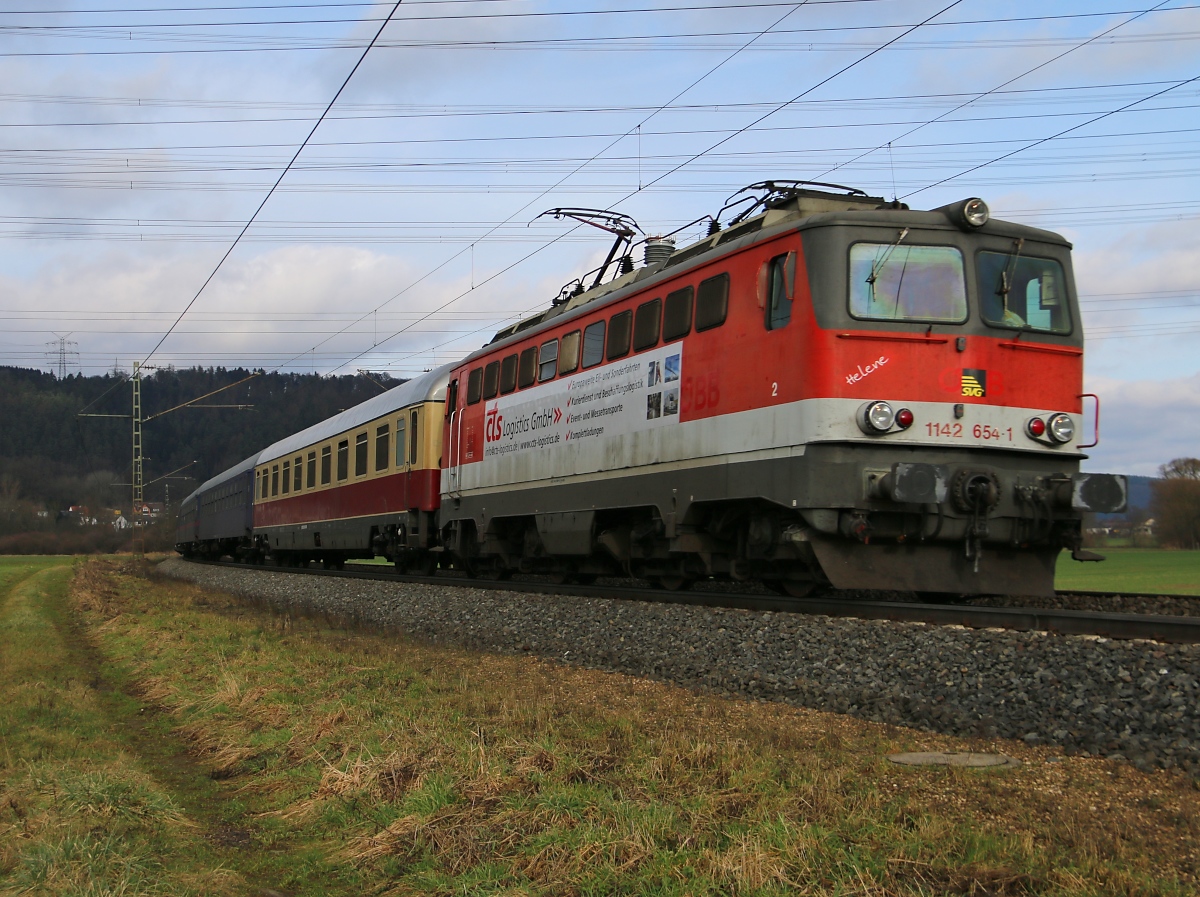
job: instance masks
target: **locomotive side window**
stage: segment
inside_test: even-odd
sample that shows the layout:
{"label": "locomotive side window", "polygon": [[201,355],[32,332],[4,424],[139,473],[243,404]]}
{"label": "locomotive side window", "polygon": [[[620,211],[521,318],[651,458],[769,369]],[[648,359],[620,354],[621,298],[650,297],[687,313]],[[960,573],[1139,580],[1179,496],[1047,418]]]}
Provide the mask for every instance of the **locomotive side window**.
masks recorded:
{"label": "locomotive side window", "polygon": [[632,310],[627,310],[611,316],[609,329],[607,353],[606,357],[610,360],[624,356],[629,352],[632,327]]}
{"label": "locomotive side window", "polygon": [[321,452],[321,485],[328,485],[331,481],[331,457],[332,451],[331,446],[323,446]]}
{"label": "locomotive side window", "polygon": [[302,467],[303,459],[300,455],[294,459],[293,466],[294,477],[293,484],[293,492],[300,492],[302,489]]}
{"label": "locomotive side window", "polygon": [[728,308],[729,274],[723,273],[714,277],[706,279],[699,284],[696,301],[695,320],[695,330],[700,332],[720,326],[725,322]]}
{"label": "locomotive side window", "polygon": [[387,423],[377,427],[376,436],[376,450],[375,471],[387,470],[390,454],[390,428]]}
{"label": "locomotive side window", "polygon": [[471,371],[468,378],[467,401],[468,405],[472,405],[477,403],[481,400],[483,392],[483,367],[478,367]]}
{"label": "locomotive side window", "polygon": [[308,452],[307,461],[307,489],[315,488],[317,484],[316,477],[316,451]]}
{"label": "locomotive side window", "polygon": [[291,476],[291,465],[289,460],[284,460],[282,467],[282,493],[285,495],[290,492]]}
{"label": "locomotive side window", "polygon": [[659,335],[661,318],[661,299],[656,298],[639,306],[636,311],[634,323],[633,344],[634,351],[640,351],[651,347],[657,344]]}
{"label": "locomotive side window", "polygon": [[987,324],[997,327],[1032,330],[1055,333],[1070,333],[1071,325],[1065,294],[1065,278],[1061,265],[1055,260],[1019,256],[1016,247],[1010,253],[980,251],[975,259],[982,315]]}
{"label": "locomotive side window", "polygon": [[551,379],[555,376],[558,360],[558,340],[554,339],[542,344],[539,352],[538,381],[543,382]]}
{"label": "locomotive side window", "polygon": [[584,329],[583,344],[583,358],[582,362],[584,369],[600,363],[603,359],[605,338],[606,321],[600,320],[589,325]]}
{"label": "locomotive side window", "polygon": [[787,269],[789,261],[794,260],[794,255],[790,253],[773,258],[768,262],[767,269],[765,325],[768,330],[780,329],[790,322],[792,306],[792,297],[790,293],[790,280]]}
{"label": "locomotive side window", "polygon": [[348,478],[349,466],[349,444],[348,440],[342,440],[338,442],[337,457],[337,477],[340,482]]}
{"label": "locomotive side window", "polygon": [[665,300],[665,304],[663,320],[663,338],[666,343],[687,335],[691,331],[693,304],[693,288],[689,286],[668,294]]}
{"label": "locomotive side window", "polygon": [[558,364],[558,373],[562,375],[571,373],[578,369],[580,360],[580,331],[576,330],[563,336]]}
{"label": "locomotive side window", "polygon": [[406,425],[406,419],[402,416],[396,420],[396,431],[395,436],[396,440],[395,457],[395,462],[398,469],[405,464],[407,450]]}
{"label": "locomotive side window", "polygon": [[409,437],[410,441],[410,446],[409,463],[413,465],[417,464],[418,458],[418,409],[413,409],[410,415],[410,433]]}
{"label": "locomotive side window", "polygon": [[362,476],[366,475],[368,466],[368,432],[363,432],[356,435],[355,454],[355,476]]}
{"label": "locomotive side window", "polygon": [[500,362],[494,361],[486,365],[484,372],[483,395],[483,399],[490,399],[495,397],[498,392]]}
{"label": "locomotive side window", "polygon": [[518,361],[518,356],[514,354],[503,359],[501,366],[500,377],[500,392],[506,394],[515,390],[516,386]]}
{"label": "locomotive side window", "polygon": [[949,246],[906,246],[898,242],[893,244],[873,243],[856,243],[850,249],[850,313],[854,318],[874,320],[960,323],[967,319],[964,265],[962,254],[957,248]]}
{"label": "locomotive side window", "polygon": [[518,387],[523,388],[530,386],[537,380],[537,346],[531,346],[521,352],[518,371]]}

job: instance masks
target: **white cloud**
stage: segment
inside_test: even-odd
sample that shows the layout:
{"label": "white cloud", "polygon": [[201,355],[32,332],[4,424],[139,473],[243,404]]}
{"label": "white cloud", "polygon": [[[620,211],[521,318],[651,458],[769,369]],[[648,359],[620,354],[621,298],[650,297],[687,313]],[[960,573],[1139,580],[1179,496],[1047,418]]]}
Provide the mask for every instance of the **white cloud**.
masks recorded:
{"label": "white cloud", "polygon": [[1118,381],[1102,377],[1088,377],[1086,389],[1101,396],[1101,440],[1099,445],[1087,451],[1091,458],[1084,464],[1088,470],[1155,476],[1159,466],[1175,458],[1200,456],[1200,372],[1187,377],[1169,380]]}

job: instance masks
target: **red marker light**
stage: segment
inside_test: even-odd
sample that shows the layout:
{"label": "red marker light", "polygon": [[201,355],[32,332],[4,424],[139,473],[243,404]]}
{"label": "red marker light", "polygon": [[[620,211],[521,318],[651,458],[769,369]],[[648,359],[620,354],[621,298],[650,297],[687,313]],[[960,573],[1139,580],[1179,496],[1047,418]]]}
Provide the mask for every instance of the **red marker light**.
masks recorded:
{"label": "red marker light", "polygon": [[914,420],[914,416],[910,409],[903,408],[897,411],[895,419],[896,425],[902,429],[906,429],[910,427]]}
{"label": "red marker light", "polygon": [[1045,434],[1046,430],[1045,422],[1039,418],[1032,418],[1027,424],[1027,431],[1029,435],[1035,438],[1040,438]]}

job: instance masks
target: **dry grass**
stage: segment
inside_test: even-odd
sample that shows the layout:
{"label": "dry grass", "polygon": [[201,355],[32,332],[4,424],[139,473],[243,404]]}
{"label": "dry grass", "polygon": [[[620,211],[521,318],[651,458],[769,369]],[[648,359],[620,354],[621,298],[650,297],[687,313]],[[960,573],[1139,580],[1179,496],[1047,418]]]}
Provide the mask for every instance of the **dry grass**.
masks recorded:
{"label": "dry grass", "polygon": [[[76,589],[110,656],[133,670],[146,698],[174,718],[177,733],[245,807],[258,842],[316,846],[320,855],[290,881],[292,889],[323,893],[302,875],[333,869],[361,893],[662,894],[1074,895],[1195,893],[1200,865],[1200,792],[1177,774],[1145,774],[1101,760],[1056,757],[1020,744],[951,739],[773,704],[731,701],[628,677],[566,667],[532,658],[483,655],[328,629],[308,619],[279,620],[222,595],[179,584],[148,584],[138,571],[94,562],[79,573]],[[1003,750],[1026,763],[1005,771],[897,768],[883,758],[894,751]]]}

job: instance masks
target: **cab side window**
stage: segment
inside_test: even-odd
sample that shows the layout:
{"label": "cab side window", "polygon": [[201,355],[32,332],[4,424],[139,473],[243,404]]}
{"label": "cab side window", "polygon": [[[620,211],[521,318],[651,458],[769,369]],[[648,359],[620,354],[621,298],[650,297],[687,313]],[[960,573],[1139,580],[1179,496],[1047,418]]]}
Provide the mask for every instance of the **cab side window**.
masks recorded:
{"label": "cab side window", "polygon": [[768,263],[766,277],[765,325],[768,330],[780,329],[790,322],[792,307],[792,299],[788,275],[789,261],[795,257],[791,254],[785,254],[771,259]]}

